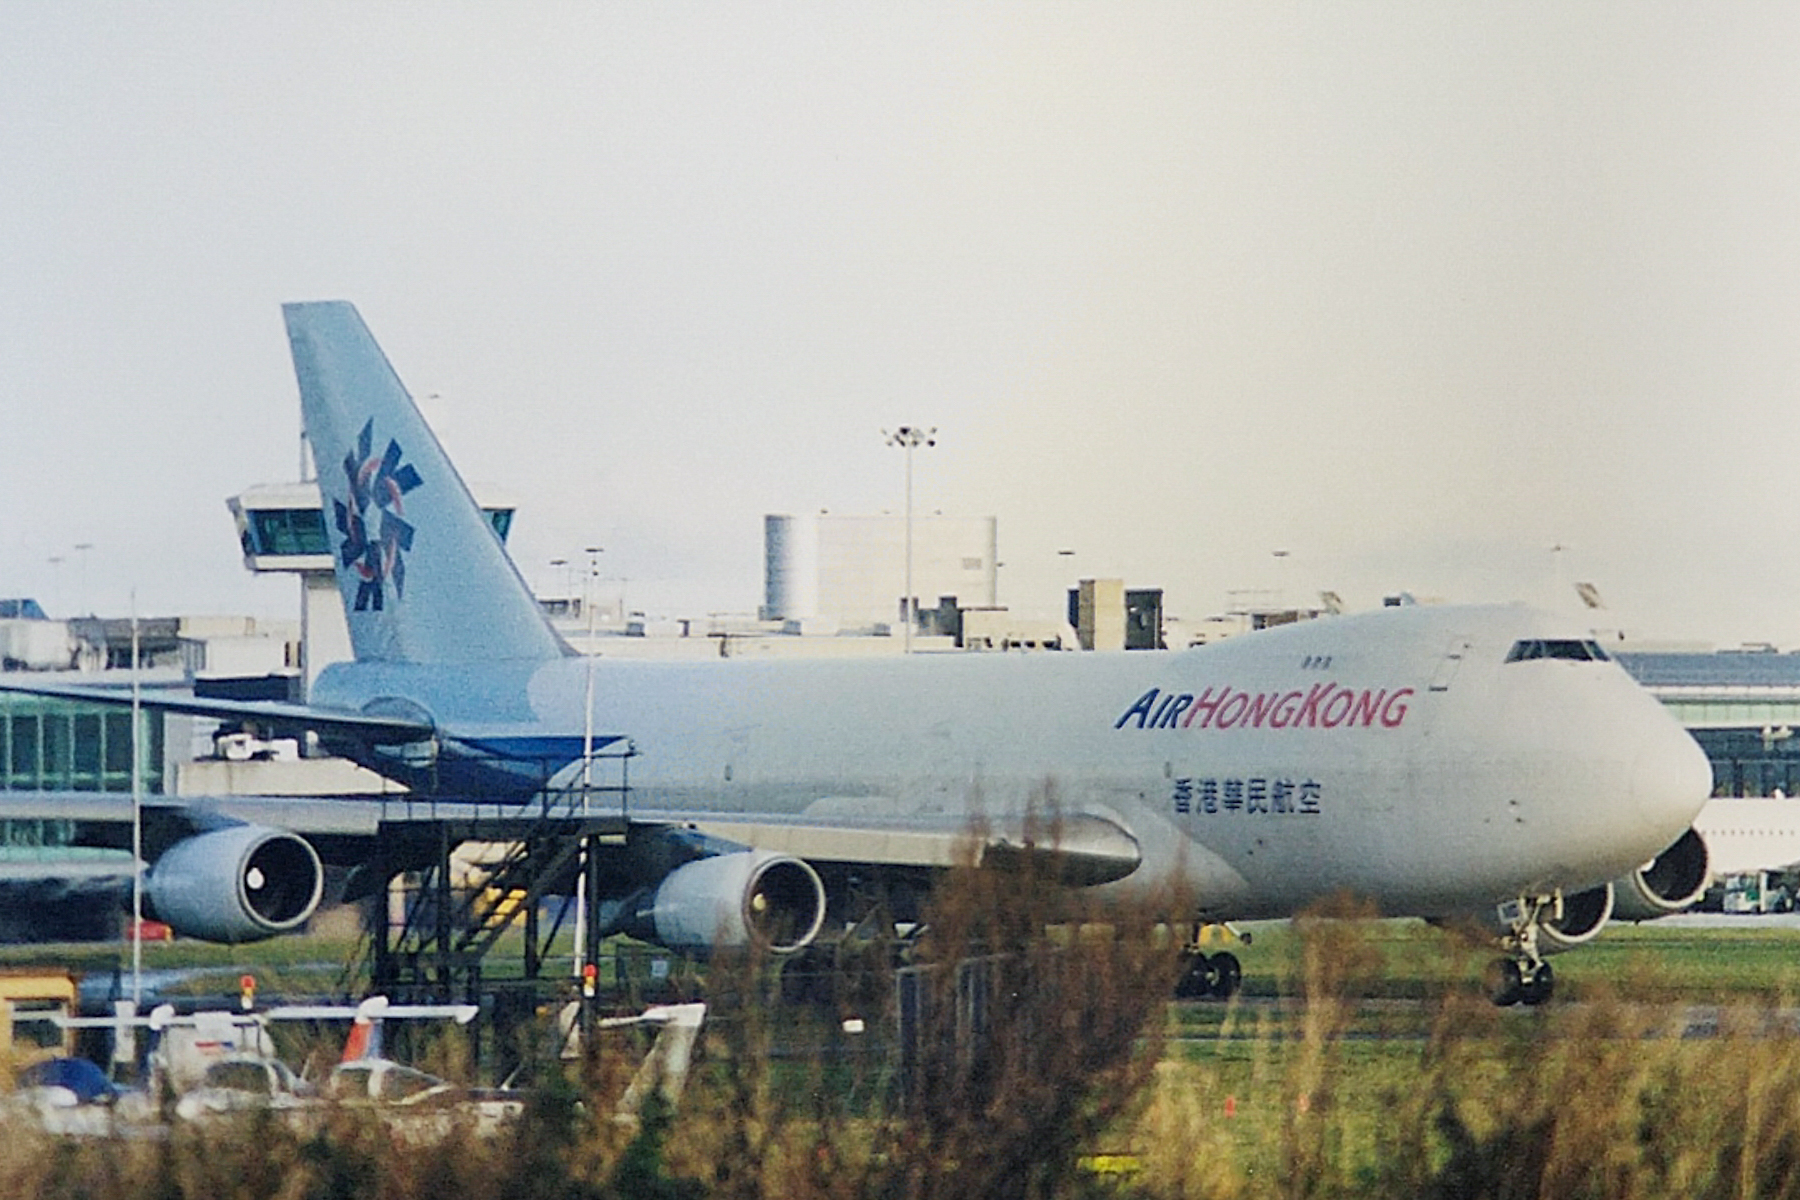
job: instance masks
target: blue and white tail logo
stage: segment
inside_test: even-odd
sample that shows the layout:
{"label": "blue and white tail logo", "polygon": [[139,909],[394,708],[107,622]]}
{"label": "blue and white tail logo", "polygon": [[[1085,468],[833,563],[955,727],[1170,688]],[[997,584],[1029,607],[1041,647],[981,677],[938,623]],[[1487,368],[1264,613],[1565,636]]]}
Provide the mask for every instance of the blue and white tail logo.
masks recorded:
{"label": "blue and white tail logo", "polygon": [[516,660],[545,661],[562,656],[567,649],[546,621],[490,522],[478,506],[354,307],[338,300],[283,305],[308,440],[318,469],[325,521],[335,528],[333,558],[355,659],[388,663],[443,664]]}
{"label": "blue and white tail logo", "polygon": [[[354,611],[383,610],[386,584],[391,581],[396,602],[405,596],[405,555],[412,550],[416,528],[405,517],[404,497],[423,483],[414,466],[401,462],[405,454],[397,441],[390,439],[381,457],[372,456],[373,418],[360,431],[355,452],[346,455],[343,463],[349,502],[333,499],[336,529],[344,536],[338,552],[343,565],[355,571],[361,580],[354,599]],[[379,527],[370,537],[371,503],[379,515]]]}

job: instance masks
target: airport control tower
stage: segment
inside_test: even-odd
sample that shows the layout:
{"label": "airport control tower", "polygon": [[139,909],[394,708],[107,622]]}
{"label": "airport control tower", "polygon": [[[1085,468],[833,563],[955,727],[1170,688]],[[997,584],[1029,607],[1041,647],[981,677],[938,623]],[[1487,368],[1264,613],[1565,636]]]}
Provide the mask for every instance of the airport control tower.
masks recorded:
{"label": "airport control tower", "polygon": [[[256,573],[278,572],[297,575],[301,583],[301,616],[302,680],[307,691],[324,666],[352,658],[348,629],[334,574],[333,556],[337,539],[329,530],[316,481],[254,486],[227,501],[237,527],[246,567]],[[472,485],[472,491],[503,543],[507,539],[517,501],[487,485]]]}

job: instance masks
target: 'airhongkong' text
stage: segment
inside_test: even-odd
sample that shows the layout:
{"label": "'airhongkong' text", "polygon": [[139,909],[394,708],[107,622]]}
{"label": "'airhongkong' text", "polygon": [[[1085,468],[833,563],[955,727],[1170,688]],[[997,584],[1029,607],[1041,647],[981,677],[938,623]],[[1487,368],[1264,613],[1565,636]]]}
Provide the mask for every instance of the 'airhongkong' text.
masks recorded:
{"label": "'airhongkong' text", "polygon": [[1225,686],[1216,690],[1209,685],[1197,696],[1190,693],[1165,694],[1157,687],[1146,691],[1115,723],[1115,728],[1156,729],[1310,728],[1369,727],[1398,728],[1405,720],[1415,688],[1357,690],[1327,682],[1302,691],[1248,693]]}

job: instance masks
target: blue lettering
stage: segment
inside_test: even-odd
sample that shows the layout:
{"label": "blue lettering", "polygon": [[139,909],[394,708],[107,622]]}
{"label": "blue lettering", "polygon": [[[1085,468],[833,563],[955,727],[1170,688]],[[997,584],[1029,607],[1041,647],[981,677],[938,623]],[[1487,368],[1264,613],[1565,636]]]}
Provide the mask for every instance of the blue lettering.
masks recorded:
{"label": "blue lettering", "polygon": [[1176,728],[1178,720],[1184,711],[1193,701],[1194,697],[1185,693],[1166,703],[1152,724],[1152,728]]}
{"label": "blue lettering", "polygon": [[1147,692],[1122,715],[1115,724],[1115,730],[1122,728],[1135,716],[1136,720],[1136,728],[1143,729],[1146,721],[1160,693],[1160,689],[1153,687]]}

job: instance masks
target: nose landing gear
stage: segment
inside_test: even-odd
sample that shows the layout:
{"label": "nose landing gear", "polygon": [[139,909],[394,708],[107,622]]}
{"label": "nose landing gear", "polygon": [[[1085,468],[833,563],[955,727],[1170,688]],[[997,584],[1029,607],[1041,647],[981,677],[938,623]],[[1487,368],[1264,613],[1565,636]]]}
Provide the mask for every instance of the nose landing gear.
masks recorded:
{"label": "nose landing gear", "polygon": [[1543,956],[1539,943],[1539,930],[1545,923],[1560,920],[1563,915],[1562,896],[1523,897],[1501,908],[1500,915],[1507,928],[1500,941],[1507,956],[1494,960],[1487,977],[1488,993],[1495,1006],[1506,1007],[1522,1003],[1528,1006],[1541,1005],[1551,998],[1554,988],[1554,972]]}
{"label": "nose landing gear", "polygon": [[1488,976],[1488,991],[1494,1005],[1506,1007],[1521,1003],[1533,1007],[1544,1003],[1551,998],[1554,988],[1554,972],[1549,962],[1538,962],[1533,969],[1529,961],[1512,958],[1501,958],[1494,961]]}

